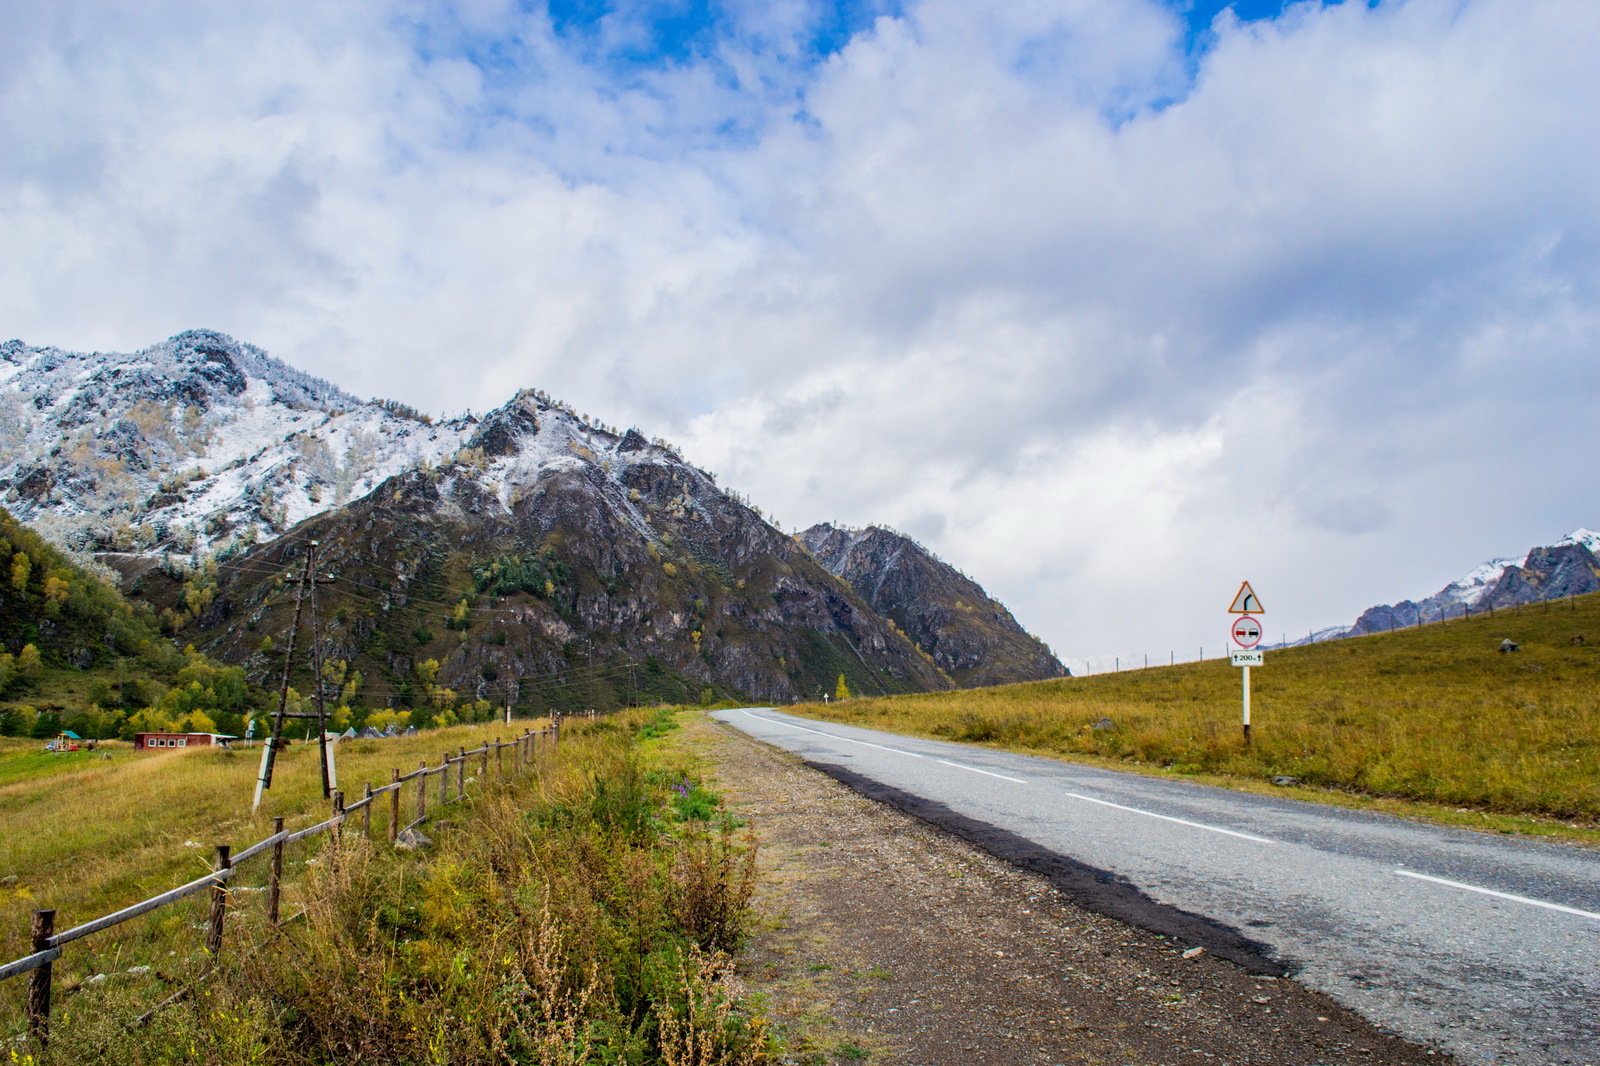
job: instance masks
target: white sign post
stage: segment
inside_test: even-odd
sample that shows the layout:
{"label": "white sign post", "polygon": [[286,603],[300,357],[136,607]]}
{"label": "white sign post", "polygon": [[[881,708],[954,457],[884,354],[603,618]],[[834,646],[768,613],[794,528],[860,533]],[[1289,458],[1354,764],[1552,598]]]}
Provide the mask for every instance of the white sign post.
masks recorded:
{"label": "white sign post", "polygon": [[1264,665],[1264,652],[1256,647],[1262,638],[1262,628],[1255,615],[1263,614],[1263,608],[1247,580],[1242,584],[1228,612],[1238,616],[1231,625],[1230,635],[1237,647],[1232,653],[1231,660],[1233,665],[1242,669],[1242,727],[1245,740],[1248,745],[1251,739],[1250,676],[1251,667]]}

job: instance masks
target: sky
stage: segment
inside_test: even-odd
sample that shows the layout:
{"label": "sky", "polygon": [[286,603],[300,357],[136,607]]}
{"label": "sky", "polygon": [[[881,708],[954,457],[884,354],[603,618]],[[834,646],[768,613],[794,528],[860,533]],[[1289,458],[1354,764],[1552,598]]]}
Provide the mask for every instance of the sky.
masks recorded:
{"label": "sky", "polygon": [[1368,605],[1431,593],[1489,557],[1517,553],[1599,520],[1595,428],[1600,425],[1600,6],[1589,0],[1349,0],[1343,3],[1126,0],[554,0],[361,0],[222,5],[194,0],[20,0],[0,7],[0,336],[73,349],[135,351],[188,328],[218,328],[353,391],[444,413],[490,410],[522,387],[541,387],[603,421],[667,438],[790,529],[825,520],[900,528],[982,583],[1071,665],[1218,654],[1238,582],[1249,578],[1265,606],[1268,639],[1350,621]]}

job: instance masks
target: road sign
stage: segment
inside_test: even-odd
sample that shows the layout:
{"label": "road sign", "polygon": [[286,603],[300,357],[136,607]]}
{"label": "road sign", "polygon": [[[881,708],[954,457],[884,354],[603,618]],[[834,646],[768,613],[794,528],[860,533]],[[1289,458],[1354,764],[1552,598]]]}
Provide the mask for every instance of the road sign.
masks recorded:
{"label": "road sign", "polygon": [[1247,615],[1264,613],[1264,609],[1249,583],[1245,581],[1241,586],[1229,609],[1229,613]]}
{"label": "road sign", "polygon": [[1244,650],[1234,649],[1231,654],[1232,665],[1239,667],[1264,666],[1264,651],[1260,649],[1248,649]]}
{"label": "road sign", "polygon": [[1261,627],[1257,620],[1251,616],[1245,615],[1236,619],[1231,628],[1231,635],[1234,642],[1243,648],[1254,648],[1260,641],[1263,635]]}

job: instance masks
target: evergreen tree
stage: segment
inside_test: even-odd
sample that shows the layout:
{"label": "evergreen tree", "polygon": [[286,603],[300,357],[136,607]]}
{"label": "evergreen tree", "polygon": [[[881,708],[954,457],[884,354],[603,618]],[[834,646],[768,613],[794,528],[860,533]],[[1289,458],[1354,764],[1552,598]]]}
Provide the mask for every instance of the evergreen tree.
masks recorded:
{"label": "evergreen tree", "polygon": [[841,673],[838,678],[835,693],[835,699],[844,700],[851,698],[851,694],[846,681],[845,675]]}

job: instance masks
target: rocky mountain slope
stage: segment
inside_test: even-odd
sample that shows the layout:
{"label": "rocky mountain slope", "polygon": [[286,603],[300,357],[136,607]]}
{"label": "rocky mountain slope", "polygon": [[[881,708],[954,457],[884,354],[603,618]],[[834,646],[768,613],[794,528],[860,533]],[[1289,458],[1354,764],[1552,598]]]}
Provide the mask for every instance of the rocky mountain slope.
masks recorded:
{"label": "rocky mountain slope", "polygon": [[[436,422],[399,404],[360,401],[221,334],[195,330],[132,356],[74,353],[10,342],[0,349],[0,501],[55,539],[116,566],[130,591],[156,605],[167,630],[267,681],[279,670],[294,599],[284,580],[314,538],[321,542],[318,570],[335,579],[318,590],[330,672],[347,700],[447,710],[452,701],[600,708],[644,698],[698,699],[708,695],[783,701],[831,692],[840,673],[859,694],[949,688],[934,660],[759,513],[662,442],[605,427],[532,390],[489,415]],[[300,668],[295,684],[307,692],[310,675]]]}
{"label": "rocky mountain slope", "polygon": [[1424,599],[1371,607],[1343,635],[1357,635],[1414,625],[1419,621],[1462,616],[1469,611],[1507,608],[1521,604],[1600,590],[1600,533],[1580,528],[1552,544],[1534,548],[1520,558],[1492,560],[1474,569],[1470,574]]}
{"label": "rocky mountain slope", "polygon": [[850,531],[824,522],[802,532],[799,540],[829,572],[845,580],[874,610],[889,618],[962,688],[1066,676],[1067,670],[1043,643],[1024,630],[1004,606],[990,597],[976,582],[940,560],[910,538],[879,526]]}
{"label": "rocky mountain slope", "polygon": [[12,513],[79,551],[235,552],[277,536],[310,516],[363,496],[384,479],[457,451],[475,427],[465,418],[437,424],[399,404],[363,401],[272,358],[261,350],[212,331],[190,331],[136,354],[76,353],[11,341],[0,345],[0,500]]}
{"label": "rocky mountain slope", "polygon": [[1581,527],[1550,545],[1533,548],[1521,557],[1491,559],[1428,597],[1369,607],[1352,625],[1331,627],[1289,642],[1290,646],[1386,631],[1490,609],[1500,609],[1600,590],[1600,533]]}

